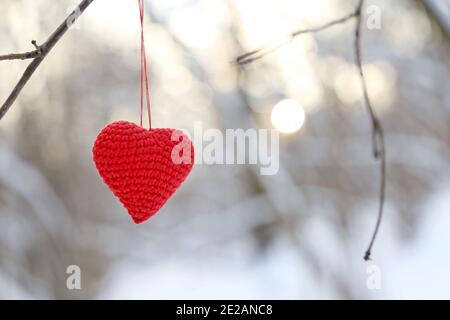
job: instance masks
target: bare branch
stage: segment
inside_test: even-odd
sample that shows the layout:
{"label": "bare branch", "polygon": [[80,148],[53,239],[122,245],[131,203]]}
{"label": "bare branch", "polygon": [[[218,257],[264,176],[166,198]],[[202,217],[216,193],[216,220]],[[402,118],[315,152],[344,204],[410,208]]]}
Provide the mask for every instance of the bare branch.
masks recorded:
{"label": "bare branch", "polygon": [[59,26],[41,46],[38,46],[35,40],[31,42],[36,48],[36,50],[24,53],[12,54],[0,56],[0,60],[29,59],[33,59],[24,72],[22,76],[0,109],[0,121],[15,101],[22,90],[28,81],[44,59],[69,28],[79,17],[94,0],[83,0],[78,6]]}
{"label": "bare branch", "polygon": [[356,11],[343,17],[329,22],[317,27],[309,28],[305,29],[297,30],[288,34],[284,40],[280,42],[272,44],[267,45],[255,50],[248,52],[237,57],[235,63],[241,65],[247,64],[259,59],[275,51],[289,43],[296,37],[304,34],[320,32],[321,31],[336,25],[344,23],[349,20],[353,18],[357,15],[357,11]]}
{"label": "bare branch", "polygon": [[386,181],[386,162],[385,143],[383,129],[380,121],[376,115],[369,96],[364,72],[362,64],[361,41],[362,9],[364,5],[364,0],[360,0],[355,11],[339,19],[331,21],[323,25],[313,28],[298,30],[291,33],[282,41],[278,43],[265,46],[255,50],[246,53],[236,58],[236,64],[243,65],[253,62],[277,50],[288,43],[297,36],[308,33],[313,33],[321,31],[333,26],[343,23],[353,18],[357,19],[354,34],[354,49],[356,62],[359,73],[359,76],[363,92],[363,100],[371,120],[372,141],[373,153],[375,159],[380,161],[380,177],[379,204],[377,220],[369,245],[364,256],[364,260],[370,260],[372,248],[378,233],[382,218],[385,199]]}
{"label": "bare branch", "polygon": [[383,209],[385,200],[386,178],[386,162],[385,145],[383,129],[381,125],[380,121],[376,115],[369,96],[366,81],[362,64],[361,42],[362,9],[364,4],[364,0],[360,0],[357,9],[355,32],[355,38],[354,46],[356,62],[359,72],[361,85],[363,90],[364,103],[371,119],[372,125],[372,138],[373,154],[375,158],[380,161],[380,189],[378,214],[376,223],[371,240],[364,256],[364,260],[370,260],[372,248],[379,230],[383,214]]}
{"label": "bare branch", "polygon": [[0,55],[0,61],[5,60],[20,60],[33,59],[42,54],[43,51],[41,47],[37,45],[37,44],[36,40],[32,40],[31,42],[34,47],[36,48],[35,50],[22,53],[15,53],[3,55]]}
{"label": "bare branch", "polygon": [[17,53],[2,55],[0,57],[0,61],[5,60],[21,60],[32,59],[36,58],[39,54],[39,52],[38,50],[35,50],[31,51],[23,53]]}

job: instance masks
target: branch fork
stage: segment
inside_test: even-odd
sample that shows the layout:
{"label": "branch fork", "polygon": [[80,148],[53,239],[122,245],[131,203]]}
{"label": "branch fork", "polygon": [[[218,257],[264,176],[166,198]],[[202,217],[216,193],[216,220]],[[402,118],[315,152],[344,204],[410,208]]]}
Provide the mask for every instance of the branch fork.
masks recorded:
{"label": "branch fork", "polygon": [[78,6],[58,27],[40,47],[35,40],[32,40],[32,44],[35,48],[35,50],[22,53],[16,53],[4,55],[0,55],[0,61],[9,60],[23,60],[32,59],[32,60],[24,72],[22,76],[10,94],[0,108],[0,121],[13,104],[26,84],[44,59],[47,55],[69,29],[69,25],[67,21],[75,22],[94,0],[82,0]]}

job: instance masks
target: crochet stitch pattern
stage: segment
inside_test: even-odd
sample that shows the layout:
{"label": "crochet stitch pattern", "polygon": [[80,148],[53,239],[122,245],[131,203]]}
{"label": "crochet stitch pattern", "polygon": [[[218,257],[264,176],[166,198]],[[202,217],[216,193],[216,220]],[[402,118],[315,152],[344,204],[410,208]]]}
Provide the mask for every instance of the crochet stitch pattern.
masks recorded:
{"label": "crochet stitch pattern", "polygon": [[[194,160],[194,151],[192,143],[189,138],[178,130],[157,128],[148,130],[130,122],[124,121],[117,121],[106,126],[99,134],[93,146],[93,159],[100,175],[106,184],[127,210],[133,221],[137,224],[141,223],[153,216],[167,201],[186,178],[193,166]],[[172,154],[174,147],[181,143],[190,147],[190,162],[177,164],[172,161]],[[176,132],[177,141],[171,141]],[[179,155],[183,156],[183,147]]]}

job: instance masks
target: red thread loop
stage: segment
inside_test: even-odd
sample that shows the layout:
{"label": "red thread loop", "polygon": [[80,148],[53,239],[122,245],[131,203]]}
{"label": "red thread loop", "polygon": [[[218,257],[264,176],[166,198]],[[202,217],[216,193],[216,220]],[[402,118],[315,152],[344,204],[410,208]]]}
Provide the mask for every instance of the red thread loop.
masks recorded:
{"label": "red thread loop", "polygon": [[145,46],[144,33],[144,0],[138,0],[139,4],[140,15],[141,29],[141,58],[140,81],[140,125],[142,128],[143,122],[143,116],[144,94],[144,85],[145,87],[145,92],[147,104],[147,109],[149,125],[149,129],[151,129],[151,114],[150,105],[149,84],[147,66],[147,62]]}

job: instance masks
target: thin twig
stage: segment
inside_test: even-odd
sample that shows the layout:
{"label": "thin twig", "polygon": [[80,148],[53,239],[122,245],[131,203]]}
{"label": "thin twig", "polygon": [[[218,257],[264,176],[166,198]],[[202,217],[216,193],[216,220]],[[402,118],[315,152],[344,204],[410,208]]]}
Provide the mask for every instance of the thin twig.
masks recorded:
{"label": "thin twig", "polygon": [[36,40],[32,40],[31,42],[34,47],[36,48],[35,50],[22,53],[17,53],[2,55],[0,55],[0,61],[9,60],[22,60],[33,59],[39,56],[43,53],[43,51],[42,47],[38,46]]}
{"label": "thin twig", "polygon": [[384,135],[382,126],[379,119],[376,115],[369,96],[366,81],[362,64],[361,43],[362,9],[364,4],[364,0],[360,0],[357,8],[357,12],[355,30],[355,39],[354,46],[356,62],[359,72],[361,84],[363,91],[363,96],[365,105],[371,119],[372,125],[372,134],[373,156],[380,161],[380,189],[378,215],[374,230],[368,247],[364,256],[364,260],[370,260],[371,256],[371,252],[380,227],[383,214],[383,209],[385,200],[386,178],[386,159]]}
{"label": "thin twig", "polygon": [[23,88],[44,59],[69,28],[79,17],[94,0],[83,0],[78,6],[58,27],[41,46],[38,46],[34,39],[32,43],[36,48],[36,50],[24,53],[11,54],[0,56],[0,60],[27,59],[33,59],[24,72],[22,76],[0,109],[0,121],[15,101]]}
{"label": "thin twig", "polygon": [[38,50],[34,50],[32,51],[21,53],[17,53],[2,55],[0,57],[0,61],[5,60],[20,60],[33,59],[39,55],[39,51]]}
{"label": "thin twig", "polygon": [[360,0],[355,11],[339,19],[331,21],[323,25],[317,27],[294,31],[287,36],[285,40],[275,44],[267,45],[258,49],[248,52],[237,57],[235,63],[241,65],[247,64],[255,61],[277,50],[291,41],[295,37],[303,34],[319,32],[328,28],[345,22],[353,18],[356,18],[356,23],[354,37],[354,47],[356,62],[358,68],[363,94],[364,103],[370,117],[372,126],[372,141],[373,155],[376,160],[380,161],[380,181],[379,202],[378,215],[374,230],[368,247],[364,256],[364,260],[370,260],[371,256],[371,252],[381,224],[385,199],[386,183],[386,162],[385,143],[383,129],[379,119],[375,113],[369,95],[362,64],[361,42],[362,9],[364,4],[364,0]]}
{"label": "thin twig", "polygon": [[305,34],[310,33],[316,33],[336,25],[341,24],[355,17],[358,11],[355,11],[340,18],[329,22],[317,27],[309,28],[305,29],[297,30],[288,34],[284,40],[280,42],[272,44],[267,45],[255,50],[246,53],[241,55],[236,58],[235,63],[241,65],[247,64],[255,61],[277,50],[291,42],[295,37]]}

